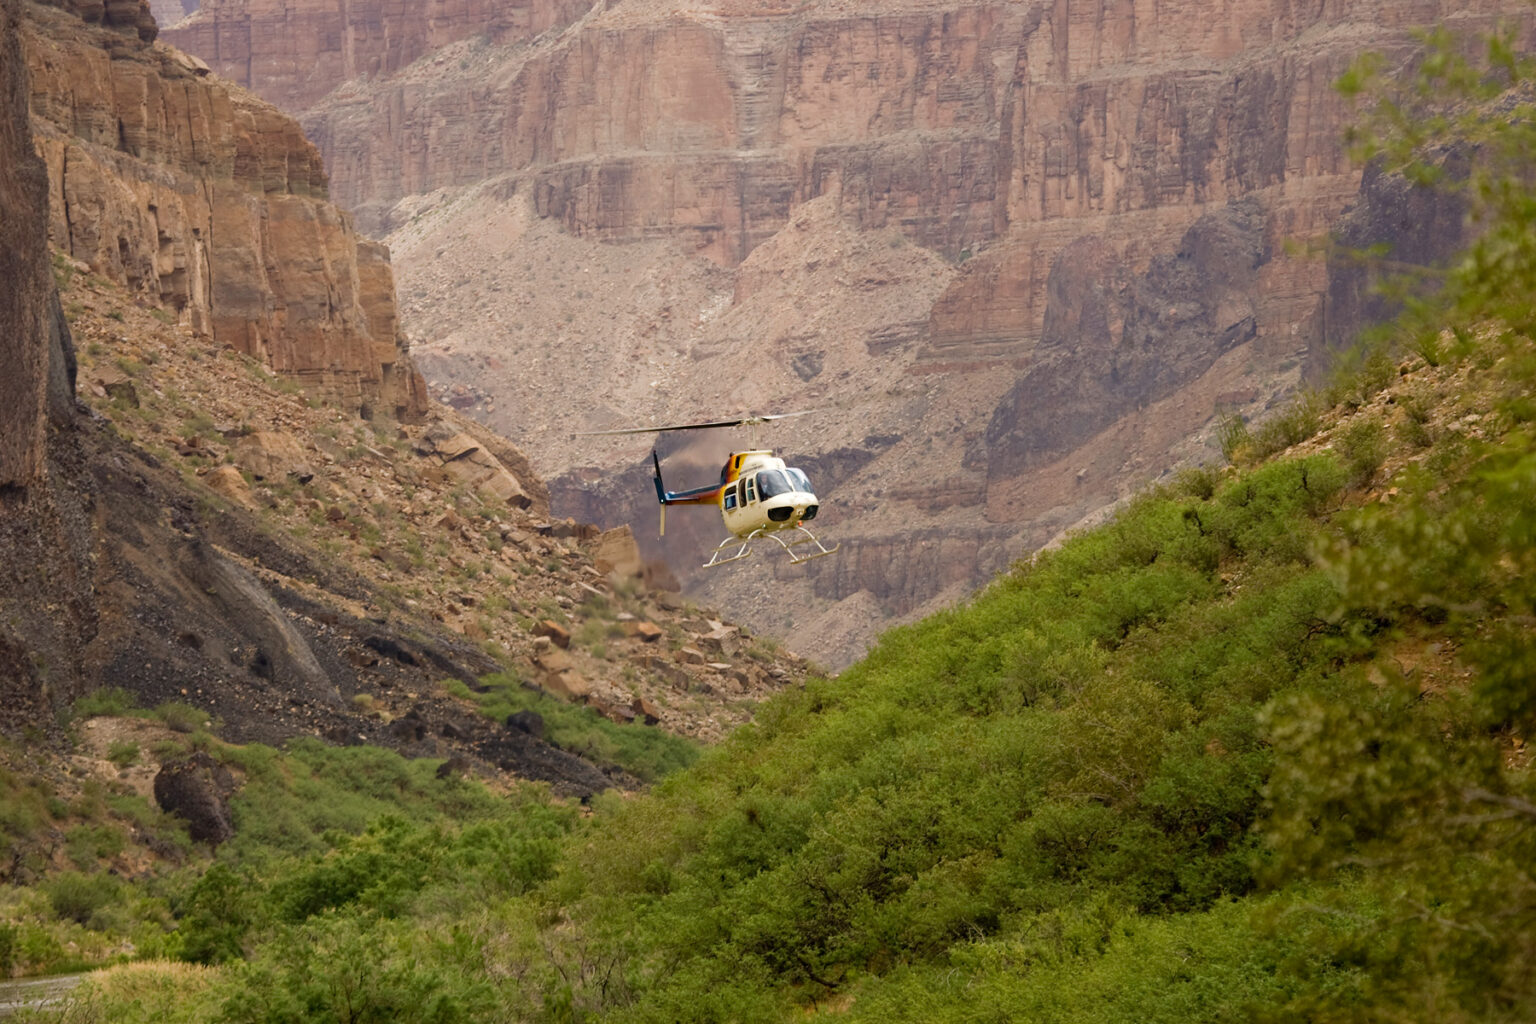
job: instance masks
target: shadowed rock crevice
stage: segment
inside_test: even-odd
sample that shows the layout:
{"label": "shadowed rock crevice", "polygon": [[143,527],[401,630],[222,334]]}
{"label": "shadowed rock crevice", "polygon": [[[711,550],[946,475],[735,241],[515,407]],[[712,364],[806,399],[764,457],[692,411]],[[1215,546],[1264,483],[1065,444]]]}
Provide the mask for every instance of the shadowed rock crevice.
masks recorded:
{"label": "shadowed rock crevice", "polygon": [[1255,336],[1255,279],[1269,257],[1265,242],[1265,214],[1258,201],[1244,200],[1204,215],[1187,231],[1177,252],[1154,257],[1145,273],[1134,273],[1104,240],[1088,236],[1068,246],[1051,270],[1043,335],[1030,365],[996,409],[985,434],[989,480],[1013,476],[1071,450],[1127,412],[1167,396],[1205,371],[1225,352]]}
{"label": "shadowed rock crevice", "polygon": [[[1329,285],[1322,311],[1322,343],[1309,354],[1308,371],[1314,378],[1324,372],[1335,353],[1348,348],[1365,328],[1386,322],[1401,310],[1401,301],[1381,288],[1388,279],[1401,275],[1416,277],[1415,291],[1421,293],[1438,285],[1438,272],[1471,238],[1466,198],[1457,190],[1413,184],[1399,175],[1386,173],[1374,163],[1364,173],[1358,203],[1342,217],[1332,234],[1334,244],[1328,256]],[[1465,178],[1467,161],[1463,153],[1444,153],[1438,162],[1451,181]]]}

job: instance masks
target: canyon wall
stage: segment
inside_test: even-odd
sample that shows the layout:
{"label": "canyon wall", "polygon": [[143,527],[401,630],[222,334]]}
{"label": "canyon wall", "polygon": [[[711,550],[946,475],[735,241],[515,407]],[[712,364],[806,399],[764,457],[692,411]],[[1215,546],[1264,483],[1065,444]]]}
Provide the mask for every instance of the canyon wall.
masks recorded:
{"label": "canyon wall", "polygon": [[146,3],[90,5],[64,0],[51,6],[34,5],[23,40],[30,77],[33,130],[48,169],[50,237],[68,256],[183,319],[199,332],[352,407],[412,420],[425,412],[426,393],[396,322],[387,249],[360,239],[349,217],[330,202],[321,157],[292,118],[215,78],[194,58],[151,43],[155,28]]}
{"label": "canyon wall", "polygon": [[198,0],[149,0],[150,9],[158,26],[164,28],[174,25],[190,14],[196,12],[198,5]]}
{"label": "canyon wall", "polygon": [[49,725],[56,702],[77,695],[71,684],[80,664],[79,649],[95,635],[97,614],[92,592],[91,496],[75,435],[74,352],[50,271],[47,238],[47,171],[34,150],[27,113],[26,64],[20,45],[22,23],[21,0],[0,0],[0,233],[0,400],[0,728],[13,731],[24,725]]}
{"label": "canyon wall", "polygon": [[7,282],[0,295],[0,428],[0,488],[23,487],[35,481],[41,472],[45,451],[45,418],[43,414],[48,382],[48,355],[45,326],[51,289],[46,260],[46,171],[33,151],[27,119],[25,64],[19,49],[20,15],[9,1],[0,10],[0,158],[0,228],[7,241],[0,249],[0,280]]}
{"label": "canyon wall", "polygon": [[[571,443],[574,431],[751,410],[832,406],[816,429],[787,428],[771,442],[812,461],[875,436],[901,438],[824,477],[825,526],[847,542],[840,558],[775,573],[782,605],[824,610],[862,594],[896,617],[985,578],[1028,549],[1181,461],[1211,456],[1207,436],[1219,408],[1260,416],[1372,314],[1324,259],[1293,255],[1290,243],[1322,236],[1359,197],[1361,175],[1341,139],[1355,113],[1332,84],[1365,49],[1405,61],[1421,24],[1475,32],[1516,17],[1528,40],[1533,11],[1521,0],[896,0],[628,0],[566,11],[537,36],[463,35],[399,69],[298,96],[281,61],[221,65],[256,90],[292,101],[330,166],[336,196],[372,229],[391,230],[407,326],[444,392],[529,448],[565,508],[605,522],[650,519],[645,493],[626,499],[620,468],[639,465],[638,445]],[[274,51],[305,50],[291,28],[301,17],[237,0],[209,0],[184,31],[210,61],[261,25]],[[703,597],[769,626],[755,578],[684,575]],[[686,567],[693,551],[641,532],[652,553]],[[322,17],[328,5],[308,0],[287,6]]]}
{"label": "canyon wall", "polygon": [[[204,57],[218,74],[244,85],[286,110],[305,110],[345,82],[393,76],[421,57],[449,44],[473,37],[491,44],[517,44],[574,20],[589,8],[593,0],[385,0],[363,3],[334,0],[298,4],[281,0],[235,0],[202,6],[190,20],[166,32],[167,42]],[[196,10],[195,1],[175,0]]]}

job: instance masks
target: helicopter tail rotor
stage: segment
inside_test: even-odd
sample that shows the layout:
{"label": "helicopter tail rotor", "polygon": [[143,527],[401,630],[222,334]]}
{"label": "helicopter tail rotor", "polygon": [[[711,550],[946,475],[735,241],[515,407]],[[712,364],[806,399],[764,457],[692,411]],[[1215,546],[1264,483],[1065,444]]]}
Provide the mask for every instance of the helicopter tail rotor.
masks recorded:
{"label": "helicopter tail rotor", "polygon": [[656,449],[653,449],[654,482],[660,506],[660,514],[659,535],[664,537],[665,528],[666,492],[664,486],[659,465],[659,459]]}

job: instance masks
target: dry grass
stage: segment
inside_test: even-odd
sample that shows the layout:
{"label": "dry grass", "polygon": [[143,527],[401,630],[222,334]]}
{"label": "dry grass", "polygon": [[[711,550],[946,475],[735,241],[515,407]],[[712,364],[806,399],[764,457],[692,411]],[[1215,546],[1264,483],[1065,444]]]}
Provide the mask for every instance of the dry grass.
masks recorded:
{"label": "dry grass", "polygon": [[[170,961],[146,961],[108,968],[90,974],[73,993],[46,1015],[37,1015],[31,1019],[58,1024],[96,1024],[103,1022],[185,1024],[205,1024],[214,1020],[219,1008],[217,1000],[197,998],[214,986],[222,976],[221,969]],[[14,1019],[27,1020],[29,1014]]]}

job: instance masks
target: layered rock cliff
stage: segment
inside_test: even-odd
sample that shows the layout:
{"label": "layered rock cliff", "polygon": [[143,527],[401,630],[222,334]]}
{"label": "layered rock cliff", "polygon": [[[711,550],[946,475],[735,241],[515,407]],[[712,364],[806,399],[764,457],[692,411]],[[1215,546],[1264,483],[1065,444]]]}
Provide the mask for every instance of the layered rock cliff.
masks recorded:
{"label": "layered rock cliff", "polygon": [[25,64],[19,49],[20,16],[9,3],[3,10],[3,31],[0,35],[0,166],[0,220],[7,244],[0,248],[0,278],[7,282],[0,300],[0,362],[6,368],[0,386],[0,488],[24,487],[36,481],[41,472],[45,453],[45,406],[50,352],[44,343],[51,291],[46,258],[46,171],[32,149],[26,111]]}
{"label": "layered rock cliff", "polygon": [[96,632],[96,611],[91,594],[90,503],[74,435],[74,361],[72,345],[50,274],[46,237],[47,187],[45,169],[33,150],[28,122],[25,65],[19,46],[21,22],[18,0],[0,0],[0,229],[5,236],[0,253],[0,427],[0,602],[5,613],[0,619],[0,726],[13,728],[28,721],[45,720],[56,699],[70,697],[71,672],[79,667],[78,649]]}
{"label": "layered rock cliff", "polygon": [[94,5],[62,0],[51,7],[35,5],[23,40],[30,77],[33,126],[47,169],[51,240],[72,258],[186,321],[198,334],[262,360],[265,364],[351,406],[406,419],[419,418],[426,408],[424,388],[397,325],[387,248],[359,238],[349,217],[328,200],[326,178],[319,154],[291,117],[209,75],[199,61],[151,43],[156,31],[146,3]]}
{"label": "layered rock cliff", "polygon": [[[233,0],[206,7],[188,22],[167,30],[166,40],[187,51],[203,55],[219,74],[259,91],[261,95],[287,110],[306,110],[345,82],[393,76],[426,54],[471,36],[495,44],[521,44],[552,28],[564,26],[590,8],[592,0],[434,0],[358,3],[335,0],[296,4],[282,0]],[[195,0],[170,0],[191,14],[199,8]]]}
{"label": "layered rock cliff", "polygon": [[[1520,0],[1225,0],[1221,4],[1094,0],[773,3],[632,0],[572,11],[537,37],[462,36],[395,73],[356,78],[316,99],[294,99],[333,172],[337,194],[368,225],[393,229],[407,326],[444,394],[527,444],[562,500],[609,521],[648,518],[646,495],[602,486],[594,463],[639,462],[639,446],[570,441],[572,431],[755,409],[832,405],[818,425],[775,433],[771,443],[810,459],[896,434],[858,468],[823,480],[827,527],[847,541],[839,560],[778,574],[778,608],[764,608],[755,581],[716,574],[699,592],[804,635],[843,601],[905,615],[990,572],[1179,460],[1197,456],[1218,406],[1256,415],[1294,385],[1314,352],[1340,344],[1325,308],[1330,279],[1325,261],[1288,255],[1287,242],[1321,235],[1357,197],[1360,178],[1340,139],[1352,113],[1331,83],[1366,48],[1405,58],[1418,24],[1473,30],[1532,13]],[[194,19],[204,57],[239,43],[247,13],[283,48],[288,16],[213,0]],[[221,66],[259,90],[288,90],[291,76],[234,60]],[[677,541],[654,549],[685,566],[693,554]]]}

